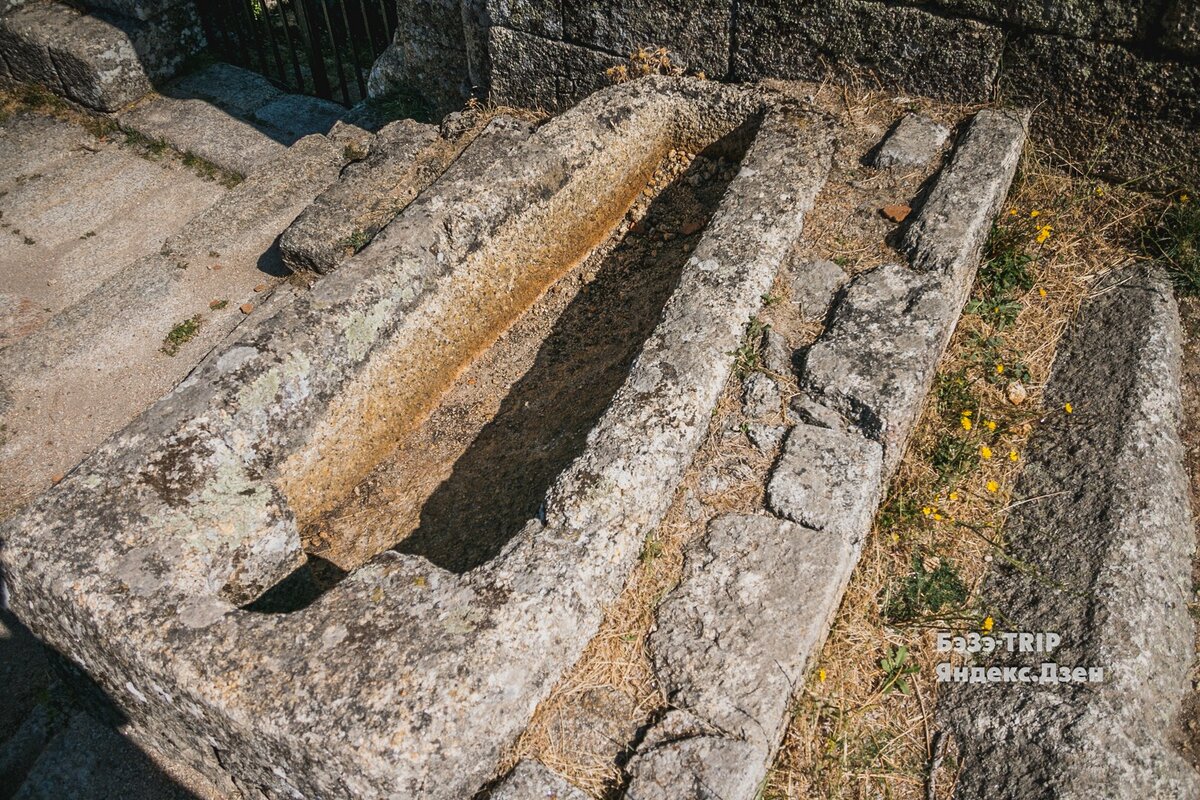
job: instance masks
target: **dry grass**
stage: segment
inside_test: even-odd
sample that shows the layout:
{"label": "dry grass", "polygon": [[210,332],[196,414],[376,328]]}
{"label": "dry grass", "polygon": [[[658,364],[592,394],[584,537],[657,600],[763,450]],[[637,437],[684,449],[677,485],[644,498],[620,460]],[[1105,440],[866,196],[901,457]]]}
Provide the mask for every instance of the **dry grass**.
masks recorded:
{"label": "dry grass", "polygon": [[[975,286],[973,313],[964,314],[939,368],[938,380],[867,544],[828,639],[797,702],[796,713],[764,795],[768,798],[924,798],[937,726],[934,716],[938,688],[932,671],[940,659],[932,643],[938,629],[972,630],[986,625],[989,615],[1001,620],[1000,610],[980,606],[977,590],[990,561],[1003,557],[1003,524],[1026,440],[1037,424],[1052,424],[1066,409],[1043,409],[1040,400],[1060,336],[1097,276],[1139,258],[1136,233],[1157,201],[1147,196],[1050,171],[1036,152],[1028,152],[993,241],[991,257]],[[967,590],[965,600],[940,606],[919,603],[914,615],[898,619],[891,601],[914,579],[914,557],[930,572],[941,559],[951,564]],[[879,692],[885,678],[879,662],[890,649],[906,645],[919,667],[909,694]],[[1020,252],[1028,255],[1028,283],[1004,293],[989,291],[988,282],[1004,265],[1021,264]],[[955,762],[951,751],[938,774],[936,796],[948,797],[953,786]],[[1029,396],[1020,406],[1009,401],[1007,386],[1019,376]]]}

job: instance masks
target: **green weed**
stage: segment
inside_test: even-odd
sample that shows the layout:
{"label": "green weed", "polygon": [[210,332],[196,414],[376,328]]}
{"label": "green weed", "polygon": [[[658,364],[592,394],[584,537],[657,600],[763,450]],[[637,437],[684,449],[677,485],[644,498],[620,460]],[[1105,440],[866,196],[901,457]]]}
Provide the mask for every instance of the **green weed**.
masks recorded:
{"label": "green weed", "polygon": [[920,665],[909,661],[909,654],[906,646],[902,645],[893,649],[889,647],[888,654],[879,662],[884,675],[883,683],[880,688],[880,693],[887,694],[893,691],[898,691],[904,695],[908,695],[911,690],[908,678],[920,672]]}
{"label": "green weed", "polygon": [[1170,274],[1178,290],[1184,294],[1200,294],[1200,205],[1185,194],[1169,205],[1157,220],[1142,232],[1142,249],[1150,257],[1161,261]]}
{"label": "green weed", "polygon": [[884,615],[892,624],[908,622],[930,614],[939,614],[943,609],[961,606],[968,599],[968,591],[953,562],[940,557],[935,568],[927,571],[924,558],[919,554],[914,554],[912,560],[912,572],[887,590],[888,596],[884,605]]}
{"label": "green weed", "polygon": [[202,319],[201,314],[197,314],[192,317],[181,322],[174,326],[164,339],[160,350],[169,357],[177,354],[183,345],[192,339],[198,334]]}

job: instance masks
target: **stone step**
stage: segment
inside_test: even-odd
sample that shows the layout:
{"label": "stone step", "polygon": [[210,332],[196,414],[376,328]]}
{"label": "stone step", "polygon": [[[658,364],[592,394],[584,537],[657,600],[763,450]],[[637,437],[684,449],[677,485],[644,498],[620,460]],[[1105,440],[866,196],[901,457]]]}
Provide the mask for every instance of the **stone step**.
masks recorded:
{"label": "stone step", "polygon": [[[45,142],[23,141],[31,161],[43,163],[35,171],[0,158],[0,261],[7,266],[0,274],[0,293],[10,311],[0,313],[0,348],[34,331],[44,320],[75,303],[131,261],[158,250],[165,238],[226,192],[223,187],[173,163],[150,161],[114,141],[100,141],[72,123],[23,117],[16,126],[47,134]],[[54,160],[44,151],[61,149],[64,155]],[[16,171],[2,171],[7,162]]]}
{"label": "stone step", "polygon": [[125,129],[157,142],[163,142],[180,152],[193,154],[231,172],[245,176],[260,165],[278,157],[285,149],[308,134],[328,134],[348,110],[331,102],[313,97],[283,93],[260,75],[226,64],[216,64],[183,78],[137,105],[118,114],[118,123]]}
{"label": "stone step", "polygon": [[[240,306],[260,307],[286,274],[273,245],[278,236],[305,206],[336,178],[345,162],[341,147],[324,136],[303,138],[196,216],[155,251],[126,265],[82,298],[45,322],[38,331],[0,351],[0,397],[7,395],[7,406],[0,408],[8,435],[0,445],[0,511],[48,484],[53,475],[67,470],[103,439],[180,381],[204,354],[247,318]],[[172,356],[162,353],[164,339],[177,325],[199,314],[200,328]],[[209,308],[212,301],[226,301],[218,308]]]}
{"label": "stone step", "polygon": [[460,153],[463,163],[455,168],[478,170],[481,165],[474,160],[499,160],[532,131],[532,126],[507,116],[491,121],[481,133],[474,130],[453,138],[441,138],[436,127],[406,120],[389,123],[373,138],[367,158],[347,167],[334,185],[320,195],[282,235],[280,247],[285,263],[293,269],[326,273],[363,248],[423,190],[439,176]]}
{"label": "stone step", "polygon": [[0,77],[37,84],[86,107],[105,112],[115,111],[151,91],[153,81],[169,77],[204,42],[192,3],[177,5],[145,21],[104,12],[86,13],[65,4],[35,0],[0,18]]}

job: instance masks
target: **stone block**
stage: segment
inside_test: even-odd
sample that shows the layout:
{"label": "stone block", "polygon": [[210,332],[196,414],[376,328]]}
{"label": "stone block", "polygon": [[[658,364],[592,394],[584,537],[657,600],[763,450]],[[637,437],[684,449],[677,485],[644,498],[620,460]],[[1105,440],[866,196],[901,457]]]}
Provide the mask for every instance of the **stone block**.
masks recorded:
{"label": "stone block", "polygon": [[[866,529],[857,531],[854,539],[843,529],[820,531],[766,516],[726,515],[711,521],[705,534],[687,546],[682,581],[661,603],[648,644],[658,681],[672,707],[686,711],[729,737],[756,745],[763,751],[762,760],[775,747],[786,724],[793,686],[801,683],[808,660],[819,649],[857,557]],[[751,764],[729,769],[731,781]]]}
{"label": "stone block", "polygon": [[1028,118],[1026,114],[1006,111],[984,110],[975,115],[954,151],[949,164],[939,173],[931,190],[905,231],[901,246],[916,269],[942,272],[950,276],[964,299],[973,279],[981,251],[1014,177],[1025,143]]}
{"label": "stone block", "polygon": [[777,514],[812,529],[842,536],[853,542],[860,542],[869,529],[880,499],[882,483],[882,450],[879,444],[854,433],[848,433],[829,428],[797,424],[789,435],[782,454],[771,474],[767,487],[767,505]]}
{"label": "stone block", "polygon": [[535,760],[523,758],[490,793],[489,800],[586,800],[587,795]]}
{"label": "stone block", "polygon": [[[579,456],[553,481],[544,511],[487,561],[467,571],[453,572],[417,555],[385,551],[303,607],[272,613],[250,603],[305,562],[298,524],[330,491],[351,490],[394,446],[394,436],[516,317],[617,225],[666,152],[724,136],[764,110],[762,95],[700,81],[652,79],[610,89],[540,127],[507,158],[470,175],[444,175],[404,210],[370,247],[304,292],[279,292],[167,395],[104,444],[50,491],[3,525],[5,577],[14,609],[49,644],[80,663],[151,746],[187,757],[197,770],[229,770],[242,783],[279,796],[470,797],[489,780],[541,701],[581,653],[635,564],[645,537],[666,515],[732,369],[734,352],[824,179],[833,145],[824,121],[802,115],[769,114],[643,346]],[[144,282],[183,281],[195,271],[158,268]],[[325,137],[308,137],[287,152],[316,141],[331,159],[341,154]],[[198,222],[220,233],[224,220],[205,215]],[[131,313],[144,313],[152,299],[132,304]],[[253,211],[258,197],[238,196]]]}
{"label": "stone block", "polygon": [[632,800],[755,800],[767,770],[765,748],[760,745],[728,737],[714,731],[700,732],[680,729],[674,718],[689,716],[682,712],[671,711],[665,720],[650,731],[647,740],[626,769],[631,777],[624,796]]}
{"label": "stone block", "polygon": [[268,103],[281,97],[285,93],[260,74],[225,63],[216,63],[181,78],[163,92],[169,96],[184,99],[198,99],[205,100],[235,115],[246,116]]}
{"label": "stone block", "polygon": [[395,40],[375,61],[368,79],[368,93],[371,98],[382,99],[419,87],[422,98],[432,105],[435,111],[445,113],[461,109],[464,102],[471,94],[471,73],[467,52],[463,47],[447,47],[438,43],[404,35],[399,30]]}
{"label": "stone block", "polygon": [[1130,41],[1142,38],[1156,21],[1156,15],[1160,4],[1150,0],[1059,0],[1050,3],[1039,0],[933,0],[931,4],[957,14],[1025,31],[1042,31],[1075,38],[1110,41]]}
{"label": "stone block", "polygon": [[[353,253],[362,249],[429,184],[440,175],[447,165],[459,152],[462,144],[442,140],[435,126],[403,120],[387,124],[373,140],[367,159],[348,166],[338,181],[305,210],[281,237],[280,248],[285,262],[290,268],[325,273],[334,269]],[[529,126],[505,117],[495,121],[467,147],[473,151],[483,150],[482,159],[499,160],[531,132]]]}
{"label": "stone block", "polygon": [[864,433],[884,445],[885,472],[889,475],[897,466],[932,381],[936,365],[955,326],[965,298],[965,289],[947,276],[936,273],[922,273],[892,263],[860,275],[850,285],[827,331],[807,352],[800,383],[815,393],[816,397],[858,425]]}
{"label": "stone block", "polygon": [[[1075,682],[949,682],[941,692],[938,713],[954,734],[963,760],[958,787],[963,796],[1014,800],[1048,792],[1058,797],[1200,797],[1200,776],[1175,748],[1173,728],[1184,697],[1193,691],[1187,668],[1194,656],[1194,628],[1187,609],[1194,596],[1191,571],[1195,537],[1181,438],[1181,328],[1170,282],[1158,268],[1131,267],[1108,274],[1089,296],[1059,346],[1044,398],[1051,415],[1034,430],[1005,529],[1005,557],[985,579],[981,594],[1002,632],[1055,632],[1062,640],[1052,651],[1020,653],[1005,649],[967,664],[978,669],[1027,667],[1040,677],[1043,663],[1103,670],[1098,680]],[[1074,407],[1071,416],[1059,412],[1068,401]]]}
{"label": "stone block", "polygon": [[789,262],[788,271],[792,301],[799,305],[802,319],[815,323],[823,321],[836,295],[849,280],[848,273],[834,262],[823,259],[794,259]]}
{"label": "stone block", "polygon": [[762,372],[753,372],[743,380],[743,411],[748,418],[755,419],[773,418],[778,419],[781,413],[782,398],[780,388],[773,378]]}
{"label": "stone block", "polygon": [[999,83],[1005,95],[1035,109],[1031,131],[1043,143],[1090,165],[1100,174],[1136,179],[1146,185],[1170,188],[1200,182],[1200,102],[1200,64],[1186,61],[1149,60],[1122,46],[1053,36],[1028,34],[1011,37],[1007,45]]}
{"label": "stone block", "polygon": [[152,86],[133,38],[122,29],[99,17],[82,14],[67,6],[48,3],[25,6],[0,19],[0,51],[17,80],[36,82],[85,106],[104,111],[113,111],[144,95]]}
{"label": "stone block", "polygon": [[890,131],[874,152],[869,155],[867,161],[870,166],[881,169],[897,167],[924,168],[939,154],[950,133],[947,128],[922,115],[909,113],[903,116]]}
{"label": "stone block", "polygon": [[709,78],[720,79],[728,74],[731,0],[703,0],[682,4],[667,0],[600,2],[596,0],[563,4],[563,37],[565,41],[626,57],[640,48],[666,47],[680,65],[691,72],[704,72]]}
{"label": "stone block", "polygon": [[839,413],[825,405],[814,400],[802,391],[794,397],[789,404],[787,415],[789,421],[795,424],[804,424],[837,431],[848,432],[854,430],[847,420]]}
{"label": "stone block", "polygon": [[564,9],[561,3],[551,0],[482,0],[486,8],[489,25],[527,33],[543,38],[562,41],[564,37]]}
{"label": "stone block", "polygon": [[830,68],[871,72],[885,84],[939,98],[960,101],[981,101],[990,99],[1003,47],[1003,30],[974,21],[933,14],[919,8],[903,7],[864,0],[843,0],[790,2],[786,0],[752,0],[739,4],[734,30],[731,75],[735,80],[754,80],[767,77],[822,80]]}
{"label": "stone block", "polygon": [[627,63],[625,58],[575,45],[543,38],[534,35],[499,27],[491,27],[488,33],[488,47],[491,54],[490,97],[494,102],[550,110],[566,108],[585,96],[610,84],[605,72],[609,68]]}
{"label": "stone block", "polygon": [[90,16],[101,18],[125,32],[132,43],[142,67],[153,82],[161,82],[173,77],[187,62],[189,58],[203,50],[207,44],[195,4],[191,2],[184,2],[167,8],[146,20],[133,19],[114,12],[93,12]]}
{"label": "stone block", "polygon": [[317,134],[327,135],[346,112],[345,108],[328,100],[300,94],[284,94],[253,110],[252,120],[269,131],[272,137],[288,146],[306,135]]}
{"label": "stone block", "polygon": [[1200,55],[1200,6],[1190,0],[1171,0],[1164,15],[1162,26],[1163,30],[1162,41],[1167,47],[1178,50],[1192,57]]}
{"label": "stone block", "polygon": [[121,126],[154,141],[163,141],[179,151],[192,153],[226,170],[244,175],[281,154],[291,142],[282,133],[273,137],[247,121],[233,116],[206,101],[195,99],[158,98],[120,114],[118,119]]}

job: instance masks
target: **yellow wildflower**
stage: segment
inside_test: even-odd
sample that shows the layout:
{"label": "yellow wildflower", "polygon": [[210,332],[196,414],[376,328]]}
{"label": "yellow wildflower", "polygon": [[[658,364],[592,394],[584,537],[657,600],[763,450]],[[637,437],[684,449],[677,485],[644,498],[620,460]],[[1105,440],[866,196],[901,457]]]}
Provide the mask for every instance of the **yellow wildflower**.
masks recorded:
{"label": "yellow wildflower", "polygon": [[1016,208],[1012,208],[1008,211],[1011,216],[1015,216],[1018,214],[1018,210]]}
{"label": "yellow wildflower", "polygon": [[1044,288],[1040,288],[1039,286],[1039,293],[1040,297],[1044,298],[1047,296],[1047,292]]}
{"label": "yellow wildflower", "polygon": [[952,501],[956,501],[958,500],[958,496],[957,492],[952,491],[949,495],[949,499]]}
{"label": "yellow wildflower", "polygon": [[973,412],[972,411],[968,409],[964,409],[960,414],[964,417],[968,417],[972,416]]}
{"label": "yellow wildflower", "polygon": [[987,616],[983,621],[980,626],[982,631],[989,633],[993,630],[994,625],[994,621],[991,616]]}
{"label": "yellow wildflower", "polygon": [[993,480],[989,480],[986,485],[987,491],[993,493],[998,492],[999,486],[997,482]]}
{"label": "yellow wildflower", "polygon": [[1052,226],[1043,226],[1039,231],[1036,240],[1039,244],[1043,243],[1051,236]]}
{"label": "yellow wildflower", "polygon": [[1013,462],[1018,462],[1019,456],[1016,450],[1012,449],[1009,454],[1009,460]]}
{"label": "yellow wildflower", "polygon": [[997,374],[1003,374],[1004,370],[1004,365],[1000,363],[995,365],[995,370]]}
{"label": "yellow wildflower", "polygon": [[1181,204],[1186,204],[1190,202],[1190,198],[1188,194],[1184,193],[1179,198]]}
{"label": "yellow wildflower", "polygon": [[942,521],[943,517],[940,513],[935,512],[932,516],[933,520],[938,521]]}
{"label": "yellow wildflower", "polygon": [[1100,197],[1104,197],[1104,188],[1098,185],[1095,189],[1096,196]]}
{"label": "yellow wildflower", "polygon": [[900,540],[899,534],[894,531],[891,535],[891,540],[893,544],[899,544]]}
{"label": "yellow wildflower", "polygon": [[980,448],[980,454],[982,458],[986,460],[991,459],[993,454],[991,449],[985,445]]}
{"label": "yellow wildflower", "polygon": [[827,677],[826,669],[822,668],[818,668],[817,675],[819,682],[825,682]]}
{"label": "yellow wildflower", "polygon": [[1035,218],[1039,216],[1040,216],[1040,211],[1035,209],[1030,211],[1030,216],[1031,218]]}
{"label": "yellow wildflower", "polygon": [[961,425],[964,430],[969,431],[972,429],[972,423],[969,417],[963,416],[960,421]]}
{"label": "yellow wildflower", "polygon": [[931,508],[928,506],[922,508],[922,512],[924,516],[929,516],[933,513]]}
{"label": "yellow wildflower", "polygon": [[997,426],[995,421],[989,420],[985,422],[985,424],[989,431],[995,431]]}
{"label": "yellow wildflower", "polygon": [[1066,402],[1063,407],[1065,414],[1069,414],[1073,413],[1073,408],[1071,402]]}

